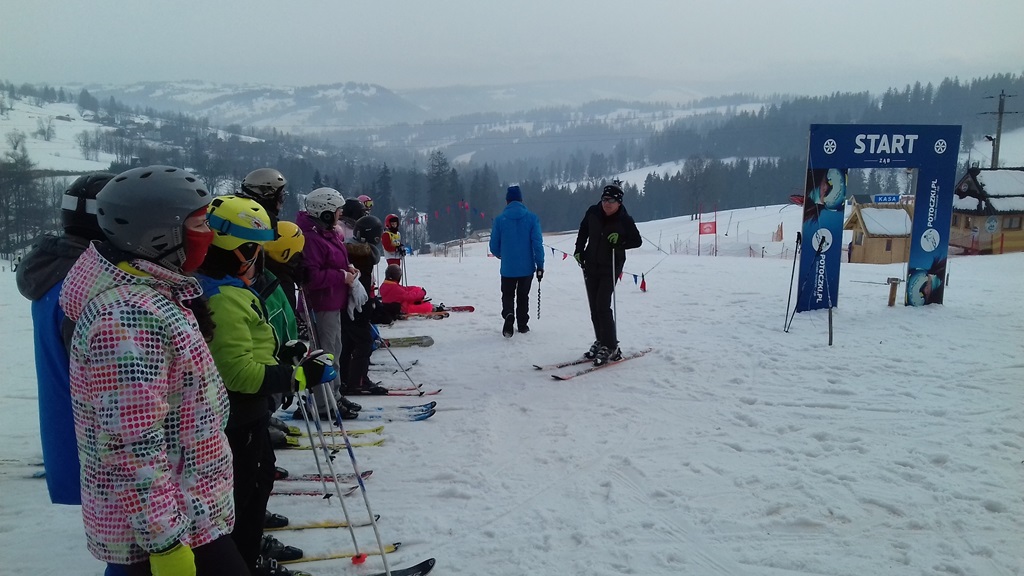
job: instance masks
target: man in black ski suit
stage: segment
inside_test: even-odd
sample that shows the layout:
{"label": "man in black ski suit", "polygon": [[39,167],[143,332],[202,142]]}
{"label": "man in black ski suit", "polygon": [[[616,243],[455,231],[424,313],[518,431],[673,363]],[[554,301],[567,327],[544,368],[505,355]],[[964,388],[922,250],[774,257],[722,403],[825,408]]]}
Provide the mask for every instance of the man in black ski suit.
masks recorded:
{"label": "man in black ski suit", "polygon": [[575,246],[574,258],[583,270],[590,312],[595,335],[595,342],[585,354],[586,358],[592,358],[597,366],[621,359],[615,322],[611,306],[611,298],[626,259],[625,250],[642,246],[642,238],[633,219],[622,204],[623,190],[617,181],[604,187],[600,202],[589,207],[581,222]]}

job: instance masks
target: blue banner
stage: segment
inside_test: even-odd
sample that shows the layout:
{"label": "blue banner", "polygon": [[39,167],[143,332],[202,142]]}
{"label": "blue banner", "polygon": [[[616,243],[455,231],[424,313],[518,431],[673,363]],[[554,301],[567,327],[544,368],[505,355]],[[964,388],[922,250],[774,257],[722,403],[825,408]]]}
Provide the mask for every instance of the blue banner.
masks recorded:
{"label": "blue banner", "polygon": [[796,308],[797,312],[837,306],[844,211],[847,194],[846,179],[848,169],[879,168],[918,169],[918,174],[906,287],[905,304],[915,306],[942,302],[949,238],[953,196],[961,127],[948,125],[814,125],[810,126],[807,173],[805,187],[799,282]]}

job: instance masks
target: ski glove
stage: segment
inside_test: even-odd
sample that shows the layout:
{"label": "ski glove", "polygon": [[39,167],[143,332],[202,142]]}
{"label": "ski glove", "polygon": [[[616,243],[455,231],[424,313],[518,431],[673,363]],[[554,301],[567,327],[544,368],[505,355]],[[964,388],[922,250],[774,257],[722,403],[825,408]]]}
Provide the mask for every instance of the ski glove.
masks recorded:
{"label": "ski glove", "polygon": [[608,242],[613,246],[615,246],[618,244],[620,237],[619,233],[613,232],[608,235],[607,238]]}
{"label": "ski glove", "polygon": [[282,345],[278,355],[278,359],[281,364],[292,365],[296,365],[308,354],[309,350],[308,345],[304,342],[300,340],[289,340]]}
{"label": "ski glove", "polygon": [[365,289],[357,279],[350,287],[349,292],[349,298],[347,308],[349,318],[354,321],[355,312],[361,312],[364,304],[368,301],[368,296]]}
{"label": "ski glove", "polygon": [[544,270],[542,269],[537,269],[536,272],[536,278],[539,283],[543,278],[544,274]]}
{"label": "ski glove", "polygon": [[579,266],[582,268],[584,267],[584,258],[583,253],[579,252],[578,252],[573,255],[573,256]]}
{"label": "ski glove", "polygon": [[193,551],[187,546],[179,542],[175,547],[167,551],[150,555],[149,559],[151,572],[153,576],[196,576],[196,569]]}
{"label": "ski glove", "polygon": [[297,384],[298,391],[314,388],[324,383],[332,381],[338,376],[337,371],[333,366],[334,356],[318,349],[310,352],[308,356],[300,362],[294,373],[294,379]]}

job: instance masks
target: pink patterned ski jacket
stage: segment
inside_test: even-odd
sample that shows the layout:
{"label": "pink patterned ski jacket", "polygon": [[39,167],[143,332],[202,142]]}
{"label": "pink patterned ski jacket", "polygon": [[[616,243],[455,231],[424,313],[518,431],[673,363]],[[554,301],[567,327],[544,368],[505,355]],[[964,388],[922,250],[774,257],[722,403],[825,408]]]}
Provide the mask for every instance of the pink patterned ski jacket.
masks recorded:
{"label": "pink patterned ski jacket", "polygon": [[135,270],[112,263],[92,243],[68,274],[59,301],[68,318],[77,323],[70,347],[70,379],[79,454],[81,459],[82,509],[89,550],[98,560],[125,565],[145,560],[149,553],[161,551],[180,541],[194,548],[231,533],[234,521],[232,464],[230,449],[223,431],[228,409],[226,391],[193,314],[180,303],[202,294],[197,281],[141,259],[129,262]]}

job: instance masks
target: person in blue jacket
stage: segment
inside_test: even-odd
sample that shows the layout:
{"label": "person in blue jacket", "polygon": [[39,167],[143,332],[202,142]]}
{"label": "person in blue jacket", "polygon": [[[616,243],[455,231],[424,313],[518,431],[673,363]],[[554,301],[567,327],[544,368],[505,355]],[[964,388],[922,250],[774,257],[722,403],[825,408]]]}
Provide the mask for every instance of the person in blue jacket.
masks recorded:
{"label": "person in blue jacket", "polygon": [[63,235],[45,235],[23,259],[16,272],[17,286],[22,295],[32,301],[31,309],[34,331],[35,364],[38,386],[40,428],[45,476],[51,502],[58,504],[80,505],[80,468],[76,442],[69,384],[69,359],[63,334],[64,314],[59,305],[59,297],[64,278],[91,241],[105,239],[96,219],[95,196],[114,175],[102,171],[79,177],[62,196],[62,213]]}
{"label": "person in blue jacket", "polygon": [[500,261],[503,336],[510,339],[513,335],[513,323],[517,324],[519,333],[529,332],[529,295],[534,275],[540,283],[544,273],[544,253],[542,233],[539,218],[524,205],[522,192],[517,184],[507,189],[505,210],[494,220],[488,248]]}
{"label": "person in blue jacket", "polygon": [[[96,195],[115,174],[104,172],[94,172],[77,178],[62,196],[61,211],[63,234],[44,236],[22,260],[16,271],[16,283],[21,294],[32,302],[31,311],[33,322],[35,365],[37,380],[41,440],[45,478],[50,499],[53,504],[81,505],[80,463],[75,432],[69,379],[70,361],[66,345],[74,325],[65,321],[65,315],[58,303],[64,278],[92,240],[106,240],[96,218]],[[125,574],[123,567],[107,564],[106,576],[121,576]]]}

